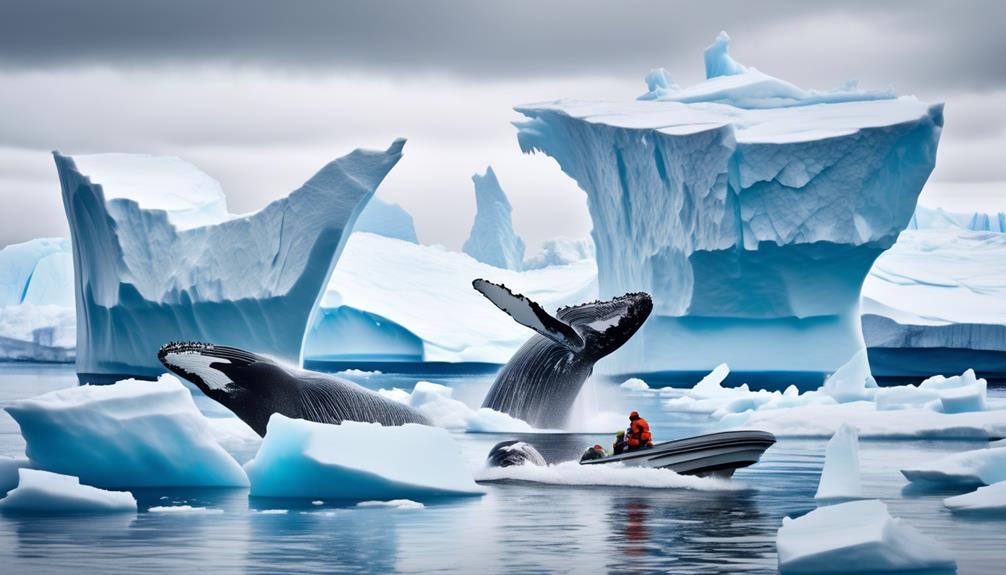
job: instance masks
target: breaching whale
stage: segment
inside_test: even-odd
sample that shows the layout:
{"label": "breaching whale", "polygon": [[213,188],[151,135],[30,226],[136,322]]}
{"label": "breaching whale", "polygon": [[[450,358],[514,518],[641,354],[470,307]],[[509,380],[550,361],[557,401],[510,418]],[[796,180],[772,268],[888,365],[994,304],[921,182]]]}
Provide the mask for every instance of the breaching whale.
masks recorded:
{"label": "breaching whale", "polygon": [[157,356],[165,367],[194,384],[208,396],[228,408],[260,435],[264,437],[269,417],[276,412],[288,417],[316,422],[337,424],[344,420],[380,423],[384,425],[402,425],[408,423],[430,424],[427,418],[409,406],[384,397],[352,382],[326,374],[297,370],[283,366],[265,357],[235,348],[195,342],[175,342],[163,345]]}
{"label": "breaching whale", "polygon": [[559,309],[553,317],[538,304],[521,295],[512,293],[507,287],[476,278],[472,286],[516,321],[538,333],[520,348],[498,374],[482,406],[514,416],[540,428],[557,428],[566,423],[572,404],[597,361],[618,349],[636,333],[652,311],[652,299],[646,292],[631,293],[606,301],[597,301]]}

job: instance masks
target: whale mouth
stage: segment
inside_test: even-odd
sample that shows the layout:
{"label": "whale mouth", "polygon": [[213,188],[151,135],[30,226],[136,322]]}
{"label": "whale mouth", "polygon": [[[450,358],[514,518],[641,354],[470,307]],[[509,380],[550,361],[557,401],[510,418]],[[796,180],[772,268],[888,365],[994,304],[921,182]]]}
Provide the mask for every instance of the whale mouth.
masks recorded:
{"label": "whale mouth", "polygon": [[250,365],[259,360],[255,355],[240,349],[199,342],[171,342],[161,347],[158,353],[158,360],[172,372],[195,384],[204,392],[217,391],[231,392],[235,385],[232,379],[226,372],[227,368]]}

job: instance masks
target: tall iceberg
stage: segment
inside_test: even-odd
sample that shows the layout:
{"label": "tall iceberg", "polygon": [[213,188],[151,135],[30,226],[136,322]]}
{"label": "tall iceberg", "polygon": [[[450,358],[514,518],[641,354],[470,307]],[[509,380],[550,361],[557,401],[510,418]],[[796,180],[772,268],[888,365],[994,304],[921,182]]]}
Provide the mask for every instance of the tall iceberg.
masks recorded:
{"label": "tall iceberg", "polygon": [[728,56],[729,38],[722,34],[706,54],[707,81],[679,89],[664,74],[647,82],[651,89],[637,101],[617,102],[559,100],[516,107],[527,119],[517,122],[519,144],[525,153],[540,151],[552,156],[586,193],[593,226],[601,298],[642,290],[654,295],[654,314],[641,332],[602,370],[706,370],[725,360],[735,369],[832,371],[864,346],[859,323],[859,289],[874,260],[893,244],[912,216],[917,197],[932,170],[943,120],[942,105],[931,105],[886,91],[866,91],[852,85],[830,92],[809,91],[737,63]]}
{"label": "tall iceberg", "polygon": [[522,270],[525,247],[523,241],[514,233],[511,216],[512,208],[490,165],[483,176],[476,174],[472,176],[476,193],[477,209],[475,220],[468,239],[463,246],[463,251],[479,261],[500,268],[518,271]]}
{"label": "tall iceberg", "polygon": [[357,150],[326,165],[295,192],[250,215],[229,215],[220,185],[198,169],[178,159],[142,155],[110,154],[70,157],[54,153],[72,238],[77,316],[77,372],[84,381],[110,380],[122,375],[150,377],[164,371],[155,354],[162,344],[175,339],[196,339],[231,345],[299,363],[307,325],[358,215],[388,172],[399,161],[405,140],[397,140],[385,151]]}
{"label": "tall iceberg", "polygon": [[353,228],[353,232],[368,232],[417,244],[419,243],[412,216],[398,204],[386,202],[376,197],[369,202],[360,215]]}

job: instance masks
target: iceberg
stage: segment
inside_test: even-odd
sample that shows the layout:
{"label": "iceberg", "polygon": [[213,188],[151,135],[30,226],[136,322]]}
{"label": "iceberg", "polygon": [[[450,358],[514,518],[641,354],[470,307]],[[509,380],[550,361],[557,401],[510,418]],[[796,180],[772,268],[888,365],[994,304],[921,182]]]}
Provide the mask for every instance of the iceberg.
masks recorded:
{"label": "iceberg", "polygon": [[79,478],[34,469],[22,468],[19,472],[19,482],[17,487],[9,492],[5,498],[0,501],[0,512],[65,514],[82,513],[133,512],[137,511],[137,502],[130,492],[109,491],[81,484]]}
{"label": "iceberg", "polygon": [[287,418],[275,413],[270,419],[266,436],[255,458],[244,466],[252,485],[250,495],[261,497],[320,498],[359,501],[401,499],[425,500],[447,496],[479,495],[484,492],[473,480],[459,448],[447,430],[415,424],[393,427],[345,421],[340,426]]}
{"label": "iceberg", "polygon": [[70,242],[61,238],[42,238],[0,248],[0,360],[66,362],[74,360],[75,330],[72,259]]}
{"label": "iceberg", "polygon": [[4,497],[8,492],[16,487],[19,481],[19,469],[29,467],[28,461],[23,458],[16,458],[5,456],[0,456],[0,498]]}
{"label": "iceberg", "polygon": [[862,327],[874,375],[878,377],[925,377],[933,373],[958,373],[972,366],[978,373],[991,377],[1006,377],[1006,234],[947,227],[904,231],[893,248],[879,257],[863,285]]}
{"label": "iceberg", "polygon": [[54,391],[34,398],[11,402],[5,408],[17,423],[26,443],[26,453],[32,467],[79,478],[87,484],[102,487],[178,486],[243,487],[249,483],[240,465],[216,441],[208,420],[197,408],[188,389],[172,376],[164,375],[156,382],[128,380],[111,385],[93,386],[88,385]]}
{"label": "iceberg", "polygon": [[818,489],[815,496],[816,499],[852,499],[861,497],[858,431],[849,425],[842,425],[829,441],[826,447],[825,462]]}
{"label": "iceberg", "polygon": [[818,508],[796,519],[785,517],[777,535],[777,548],[780,574],[857,573],[940,572],[955,572],[956,562],[952,555],[942,544],[898,519],[892,518],[883,502],[876,500],[864,500]]}
{"label": "iceberg", "polygon": [[912,219],[908,226],[908,230],[931,229],[957,229],[986,232],[1006,233],[1006,213],[1002,212],[992,213],[979,212],[965,213],[948,212],[942,208],[931,208],[919,205],[916,209]]}
{"label": "iceberg", "polygon": [[592,260],[522,272],[497,268],[477,261],[468,255],[436,246],[419,245],[359,231],[351,236],[330,281],[316,322],[307,338],[305,359],[309,367],[316,362],[342,360],[457,362],[505,363],[528,338],[528,330],[484,302],[481,295],[472,288],[472,280],[481,277],[510,286],[552,310],[559,307],[596,299],[596,267]]}
{"label": "iceberg", "polygon": [[826,379],[822,388],[825,393],[841,403],[873,399],[876,393],[877,385],[871,374],[866,351],[864,349],[859,351],[833,374]]}
{"label": "iceberg", "polygon": [[386,151],[355,151],[324,166],[298,190],[251,215],[229,215],[219,183],[180,159],[123,154],[107,154],[69,157],[54,152],[73,243],[77,321],[77,371],[83,381],[107,381],[121,375],[155,377],[162,369],[155,354],[162,344],[178,339],[213,341],[299,363],[306,329],[356,218],[387,173],[400,159],[404,140],[396,140]]}
{"label": "iceberg", "polygon": [[393,499],[395,500],[381,501],[376,500],[368,501],[363,501],[356,504],[357,507],[369,508],[380,507],[408,510],[422,509],[426,507],[422,503],[406,499]]}
{"label": "iceberg", "polygon": [[875,259],[892,245],[911,219],[919,193],[932,170],[943,121],[942,105],[928,105],[915,98],[848,87],[828,93],[805,90],[728,59],[728,37],[721,35],[706,56],[710,78],[694,87],[677,88],[650,73],[651,90],[638,101],[612,102],[565,99],[516,107],[527,118],[516,123],[521,150],[548,154],[585,191],[593,225],[600,298],[641,290],[654,295],[654,317],[605,369],[610,372],[708,369],[724,360],[739,370],[795,370],[831,372],[864,347],[859,318],[860,287]]}
{"label": "iceberg", "polygon": [[539,269],[552,266],[562,266],[594,258],[594,246],[590,237],[577,239],[561,236],[546,240],[539,252],[525,261],[524,266],[525,270]]}
{"label": "iceberg", "polygon": [[991,485],[980,487],[972,492],[944,499],[944,505],[954,513],[1001,513],[1006,512],[1006,481],[1001,481]]}
{"label": "iceberg", "polygon": [[927,464],[900,470],[907,480],[914,482],[927,482],[958,486],[992,485],[1006,480],[1006,447],[994,447],[960,452],[938,459]]}
{"label": "iceberg", "polygon": [[525,247],[524,242],[514,233],[511,216],[512,208],[498,181],[495,173],[490,165],[484,175],[475,174],[472,178],[475,187],[477,210],[474,223],[469,236],[463,247],[463,251],[477,260],[495,267],[518,271],[522,269]]}
{"label": "iceberg", "polygon": [[399,204],[386,202],[376,197],[369,202],[361,213],[353,227],[353,232],[368,232],[417,244],[419,243],[412,216],[403,208]]}

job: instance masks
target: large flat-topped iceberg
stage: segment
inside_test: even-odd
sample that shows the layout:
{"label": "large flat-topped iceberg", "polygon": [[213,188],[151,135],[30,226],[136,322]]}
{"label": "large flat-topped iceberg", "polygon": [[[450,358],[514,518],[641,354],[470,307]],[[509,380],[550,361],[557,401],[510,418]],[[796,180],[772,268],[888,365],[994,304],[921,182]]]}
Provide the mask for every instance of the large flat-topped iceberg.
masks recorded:
{"label": "large flat-topped iceberg", "polygon": [[299,363],[305,328],[358,215],[390,169],[400,160],[404,140],[398,140],[385,151],[357,150],[326,165],[299,189],[248,216],[228,215],[219,185],[199,170],[175,158],[115,154],[69,157],[54,153],[73,241],[77,319],[77,370],[83,380],[109,380],[121,375],[152,376],[162,372],[155,353],[165,342],[181,339],[211,341],[277,357],[293,363]]}
{"label": "large flat-topped iceberg", "polygon": [[829,93],[804,90],[736,63],[726,53],[728,37],[723,36],[706,53],[710,79],[693,88],[677,88],[661,69],[647,76],[650,91],[637,101],[609,102],[562,100],[516,107],[527,119],[517,123],[519,143],[525,152],[541,151],[553,157],[587,194],[597,255],[600,297],[609,297],[629,291],[646,291],[654,296],[654,314],[640,334],[602,369],[639,371],[708,369],[724,361],[739,370],[833,370],[863,347],[858,311],[860,286],[876,257],[892,245],[913,215],[917,197],[933,167],[943,120],[941,105],[928,105],[913,98],[849,87]]}

